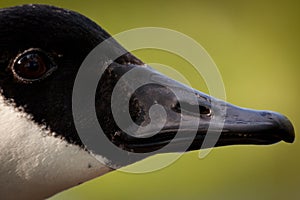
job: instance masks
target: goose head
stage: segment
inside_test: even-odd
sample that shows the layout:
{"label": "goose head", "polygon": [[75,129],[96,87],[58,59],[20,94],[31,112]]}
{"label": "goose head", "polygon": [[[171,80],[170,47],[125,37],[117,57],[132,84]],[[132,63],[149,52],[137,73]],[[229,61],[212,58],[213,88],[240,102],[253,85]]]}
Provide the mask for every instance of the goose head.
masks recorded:
{"label": "goose head", "polygon": [[[157,153],[182,152],[217,146],[244,144],[266,145],[283,141],[291,143],[294,139],[294,130],[290,121],[283,115],[269,111],[260,111],[241,108],[215,98],[177,82],[156,71],[128,52],[114,40],[109,44],[107,54],[123,52],[121,56],[113,60],[101,60],[95,71],[95,75],[109,61],[96,87],[93,105],[97,122],[101,126],[104,138],[114,147],[122,151],[122,158],[116,157],[106,150],[105,142],[90,138],[84,140],[94,122],[85,108],[92,105],[84,104],[85,96],[82,92],[81,110],[83,115],[74,115],[74,86],[81,64],[89,53],[98,45],[112,36],[95,23],[82,15],[75,12],[47,5],[24,5],[0,10],[0,160],[0,193],[8,199],[28,198],[37,199],[48,197],[63,190],[112,171],[116,167],[121,167]],[[129,79],[121,79],[130,72],[136,72],[135,79],[130,79],[133,83],[144,77],[152,82],[137,88],[131,93],[127,103],[123,105],[122,100],[133,89]],[[205,137],[219,132],[220,136],[213,145],[204,145]],[[214,119],[223,117],[222,129],[214,132],[214,128],[208,132],[209,127],[218,124]],[[118,83],[120,90],[116,93],[119,105],[112,109],[112,95]],[[117,124],[115,114],[122,116],[128,111],[130,120],[121,117],[123,125]],[[99,148],[90,148],[86,143],[99,145]],[[159,115],[163,109],[163,119]],[[98,55],[104,58],[108,55]],[[139,131],[135,127],[142,127]]]}

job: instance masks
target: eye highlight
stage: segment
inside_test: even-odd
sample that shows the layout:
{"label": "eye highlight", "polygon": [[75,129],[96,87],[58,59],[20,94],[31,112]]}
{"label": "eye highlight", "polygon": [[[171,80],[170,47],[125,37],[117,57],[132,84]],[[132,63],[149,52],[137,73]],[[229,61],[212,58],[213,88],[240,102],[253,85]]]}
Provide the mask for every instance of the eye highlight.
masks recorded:
{"label": "eye highlight", "polygon": [[21,81],[30,83],[36,81],[41,80],[49,76],[57,67],[51,57],[40,49],[33,48],[25,51],[17,56],[14,60],[11,65],[11,69],[13,73],[15,78]]}

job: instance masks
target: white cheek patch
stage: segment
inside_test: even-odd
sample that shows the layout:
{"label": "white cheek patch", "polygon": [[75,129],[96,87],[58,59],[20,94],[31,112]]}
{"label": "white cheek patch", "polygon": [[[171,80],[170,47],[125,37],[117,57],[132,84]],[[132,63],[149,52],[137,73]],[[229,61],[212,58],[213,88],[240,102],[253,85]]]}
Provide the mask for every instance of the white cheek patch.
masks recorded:
{"label": "white cheek patch", "polygon": [[0,187],[1,198],[8,199],[41,199],[52,195],[65,189],[72,187],[88,180],[100,176],[112,170],[100,162],[87,152],[78,146],[67,143],[65,140],[53,136],[42,127],[33,122],[31,117],[19,109],[16,109],[13,104],[6,103],[0,94]]}

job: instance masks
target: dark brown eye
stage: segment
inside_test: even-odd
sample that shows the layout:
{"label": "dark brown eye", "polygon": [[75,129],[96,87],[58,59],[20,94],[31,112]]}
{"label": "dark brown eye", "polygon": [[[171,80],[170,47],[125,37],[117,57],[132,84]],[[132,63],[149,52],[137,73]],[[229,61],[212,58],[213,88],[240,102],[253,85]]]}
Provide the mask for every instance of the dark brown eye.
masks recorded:
{"label": "dark brown eye", "polygon": [[12,70],[13,73],[16,78],[22,81],[28,82],[32,82],[38,80],[40,80],[46,77],[52,73],[56,67],[56,66],[50,57],[40,49],[29,49],[24,52],[18,55],[13,62],[11,66]]}

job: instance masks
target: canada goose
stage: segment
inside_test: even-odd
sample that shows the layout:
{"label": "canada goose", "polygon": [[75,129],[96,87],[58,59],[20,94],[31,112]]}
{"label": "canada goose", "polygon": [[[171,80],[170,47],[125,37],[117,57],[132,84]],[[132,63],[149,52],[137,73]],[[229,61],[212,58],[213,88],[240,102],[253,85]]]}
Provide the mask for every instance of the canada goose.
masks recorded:
{"label": "canada goose", "polygon": [[[8,8],[0,10],[0,87],[1,91],[0,102],[0,159],[1,163],[0,172],[0,193],[2,199],[18,199],[22,198],[39,199],[47,197],[113,170],[112,166],[122,164],[114,162],[106,152],[96,155],[87,150],[77,132],[72,115],[72,95],[74,82],[81,63],[91,50],[104,40],[110,37],[108,33],[87,18],[75,12],[46,5],[26,5],[17,7]],[[191,125],[200,119],[200,123],[195,131],[198,133],[194,139],[189,134],[192,130],[187,127],[183,127],[181,137],[174,140],[167,152],[181,151],[187,140],[193,139],[187,151],[200,149],[212,117],[218,117],[218,110],[214,110],[211,105],[216,99],[180,84],[156,72],[131,54],[126,53],[112,63],[102,76],[97,89],[95,103],[98,121],[108,139],[119,148],[135,153],[148,153],[159,149],[170,143],[175,136],[180,125],[180,119],[185,116]],[[228,108],[223,129],[216,146],[240,144],[272,144],[280,141],[293,142],[295,136],[293,126],[285,116],[274,112],[243,109],[224,102],[218,101],[222,106]],[[152,136],[151,131],[143,133],[143,138],[131,136],[122,131],[116,123],[111,110],[111,97],[114,87],[122,76],[132,69],[138,69],[145,75],[153,74],[161,79],[168,81],[176,88],[197,98],[197,105],[185,100],[179,103],[177,98],[168,88],[155,84],[149,84],[138,89],[130,100],[129,109],[131,117],[136,124],[144,125],[150,122],[149,112],[152,105],[157,103],[165,109],[167,116],[163,129],[157,134]],[[118,51],[121,47],[114,42],[111,51]],[[142,158],[133,156],[133,160],[128,159],[128,164]],[[195,111],[200,108],[200,116]],[[122,106],[118,109],[122,113]]]}

